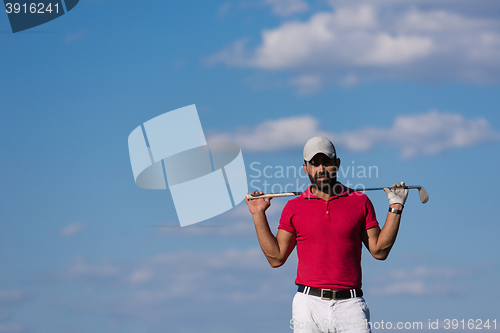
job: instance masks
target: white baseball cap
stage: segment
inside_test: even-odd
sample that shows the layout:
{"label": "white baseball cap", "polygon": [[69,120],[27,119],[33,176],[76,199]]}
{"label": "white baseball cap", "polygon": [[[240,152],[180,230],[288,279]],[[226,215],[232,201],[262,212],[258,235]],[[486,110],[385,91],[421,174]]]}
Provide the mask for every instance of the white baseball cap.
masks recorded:
{"label": "white baseball cap", "polygon": [[334,146],[330,140],[324,137],[320,136],[316,136],[307,141],[304,147],[303,154],[304,160],[308,162],[318,153],[322,153],[332,159],[336,158],[336,151]]}

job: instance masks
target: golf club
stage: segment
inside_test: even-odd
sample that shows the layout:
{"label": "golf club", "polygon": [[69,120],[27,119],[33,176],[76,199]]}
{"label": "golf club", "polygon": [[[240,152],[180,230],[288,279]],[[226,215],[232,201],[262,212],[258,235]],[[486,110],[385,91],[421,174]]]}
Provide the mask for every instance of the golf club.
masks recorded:
{"label": "golf club", "polygon": [[[303,192],[283,192],[281,193],[275,193],[261,194],[263,195],[257,194],[247,194],[246,197],[248,200],[260,198],[281,197],[294,196],[298,196]],[[421,186],[404,186],[405,189],[418,189],[419,193],[420,201],[425,204],[429,200],[429,196],[426,190]],[[384,187],[379,187],[375,188],[368,188],[354,189],[355,192],[362,191],[366,191],[383,190]],[[387,186],[386,188],[391,188],[391,186]]]}

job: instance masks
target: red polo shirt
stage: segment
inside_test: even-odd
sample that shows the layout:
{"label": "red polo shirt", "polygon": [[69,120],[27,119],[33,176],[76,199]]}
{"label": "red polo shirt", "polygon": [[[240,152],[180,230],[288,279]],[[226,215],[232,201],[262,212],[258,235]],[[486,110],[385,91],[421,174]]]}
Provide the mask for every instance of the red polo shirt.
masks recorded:
{"label": "red polo shirt", "polygon": [[297,243],[297,254],[299,259],[295,283],[317,288],[326,288],[335,290],[360,289],[362,277],[361,266],[362,239],[361,234],[363,229],[369,229],[378,225],[373,205],[367,196],[342,185],[342,194],[334,196],[327,201],[313,195],[309,188],[298,197],[288,201],[282,212],[279,228],[295,234]]}

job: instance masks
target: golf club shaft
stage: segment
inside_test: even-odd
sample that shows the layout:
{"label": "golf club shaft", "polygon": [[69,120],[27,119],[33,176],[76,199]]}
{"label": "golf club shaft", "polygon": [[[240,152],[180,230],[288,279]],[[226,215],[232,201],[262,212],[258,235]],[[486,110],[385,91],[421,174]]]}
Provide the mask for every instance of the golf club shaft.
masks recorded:
{"label": "golf club shaft", "polygon": [[[271,193],[259,195],[257,194],[247,194],[246,197],[249,201],[250,199],[265,198],[279,197],[298,196],[303,192],[283,192],[281,193]],[[428,194],[422,186],[404,186],[405,189],[418,189],[421,202],[426,203],[429,198]],[[385,188],[391,188],[391,186],[386,187],[368,188],[353,189],[355,191],[369,191],[382,190]]]}
{"label": "golf club shaft", "polygon": [[[368,188],[352,189],[355,191],[366,191],[383,190],[385,188],[391,188],[389,185],[388,187],[384,187]],[[418,189],[422,188],[422,186],[404,186],[405,189]]]}

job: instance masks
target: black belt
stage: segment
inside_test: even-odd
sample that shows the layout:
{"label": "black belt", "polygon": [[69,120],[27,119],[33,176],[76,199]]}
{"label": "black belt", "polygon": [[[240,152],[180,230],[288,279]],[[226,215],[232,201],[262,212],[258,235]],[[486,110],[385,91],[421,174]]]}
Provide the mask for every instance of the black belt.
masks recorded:
{"label": "black belt", "polygon": [[298,285],[298,292],[319,297],[329,300],[336,299],[346,299],[358,297],[362,297],[363,293],[361,289],[342,290],[338,291],[329,289],[319,289],[310,287],[303,285]]}

